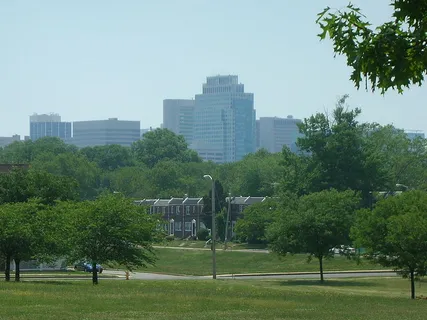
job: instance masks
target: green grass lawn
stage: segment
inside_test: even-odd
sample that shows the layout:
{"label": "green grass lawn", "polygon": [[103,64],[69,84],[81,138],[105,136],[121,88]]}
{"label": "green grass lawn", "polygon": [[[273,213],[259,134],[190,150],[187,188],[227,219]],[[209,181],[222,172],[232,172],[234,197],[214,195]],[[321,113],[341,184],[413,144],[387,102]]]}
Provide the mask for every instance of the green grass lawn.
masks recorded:
{"label": "green grass lawn", "polygon": [[[41,320],[52,319],[158,319],[237,319],[310,319],[395,320],[421,320],[426,318],[427,300],[409,300],[409,284],[407,280],[393,278],[387,279],[328,280],[323,286],[314,281],[242,281],[238,280],[218,281],[130,281],[104,280],[97,286],[91,285],[89,281],[72,281],[5,283],[0,284],[0,319],[14,320],[23,319]],[[427,295],[426,282],[420,288],[417,284],[418,294]]]}
{"label": "green grass lawn", "polygon": [[[302,254],[280,258],[276,255],[271,253],[243,252],[238,252],[217,250],[217,274],[257,273],[302,272],[318,271],[318,263],[316,259],[307,264],[307,256]],[[140,271],[172,274],[191,275],[207,275],[211,274],[212,263],[211,259],[212,255],[211,251],[202,250],[172,249],[163,249],[156,249],[158,260],[155,266],[149,266],[148,268],[140,269]],[[344,257],[336,257],[324,262],[324,271],[330,271],[361,270],[384,269],[379,266],[365,261],[358,265],[355,261],[351,261]]]}

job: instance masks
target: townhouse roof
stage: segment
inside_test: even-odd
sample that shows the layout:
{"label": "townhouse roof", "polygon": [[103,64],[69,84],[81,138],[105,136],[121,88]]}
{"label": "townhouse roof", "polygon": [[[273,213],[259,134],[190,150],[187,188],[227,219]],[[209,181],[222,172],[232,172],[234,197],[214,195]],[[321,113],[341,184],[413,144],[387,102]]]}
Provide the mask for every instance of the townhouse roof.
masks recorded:
{"label": "townhouse roof", "polygon": [[183,202],[183,204],[188,205],[194,205],[203,204],[203,198],[186,198]]}
{"label": "townhouse roof", "polygon": [[[136,204],[143,205],[147,205],[159,207],[165,207],[171,205],[203,205],[203,198],[199,197],[193,198],[188,197],[186,198],[177,198],[173,197],[169,199],[146,199],[134,201]],[[265,201],[268,197],[261,197],[241,196],[236,197],[231,197],[231,204],[236,205],[250,205],[261,202]],[[230,197],[226,197],[226,202],[228,203]]]}

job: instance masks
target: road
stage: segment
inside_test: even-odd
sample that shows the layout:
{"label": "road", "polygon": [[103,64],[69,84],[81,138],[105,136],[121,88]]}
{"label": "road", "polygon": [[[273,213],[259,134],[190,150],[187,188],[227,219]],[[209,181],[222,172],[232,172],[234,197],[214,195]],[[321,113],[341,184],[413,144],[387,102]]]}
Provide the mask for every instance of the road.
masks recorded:
{"label": "road", "polygon": [[[290,273],[288,274],[257,274],[239,275],[218,275],[216,279],[221,279],[228,280],[226,279],[242,280],[257,279],[261,280],[274,279],[281,279],[285,280],[292,279],[319,279],[319,273]],[[212,276],[184,276],[168,275],[149,273],[136,272],[130,274],[130,279],[137,280],[203,280],[212,279]],[[348,272],[324,273],[324,279],[345,278],[386,277],[392,277],[397,276],[396,272],[388,271],[384,272],[378,271],[360,272],[354,271],[356,272]],[[118,276],[118,279],[125,279],[125,274],[123,271],[109,270],[105,270],[104,273],[106,274]]]}
{"label": "road", "polygon": [[[226,250],[225,250],[221,247],[216,246],[216,251],[238,252],[246,252],[265,253],[269,253],[269,250],[265,249],[234,249],[230,247]],[[211,251],[211,249],[209,248],[188,247],[179,247],[159,246],[153,246],[153,248],[158,249],[165,249],[184,250],[192,250]]]}

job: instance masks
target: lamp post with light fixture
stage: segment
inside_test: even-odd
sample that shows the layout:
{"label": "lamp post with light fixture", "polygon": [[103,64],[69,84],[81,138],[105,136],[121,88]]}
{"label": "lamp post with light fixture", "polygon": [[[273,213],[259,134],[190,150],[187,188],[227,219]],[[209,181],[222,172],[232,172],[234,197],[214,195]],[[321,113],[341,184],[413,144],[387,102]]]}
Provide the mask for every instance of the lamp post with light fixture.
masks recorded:
{"label": "lamp post with light fixture", "polygon": [[203,177],[206,179],[210,179],[212,183],[212,212],[212,221],[211,234],[212,254],[212,270],[213,276],[212,274],[213,279],[216,279],[216,241],[215,218],[215,182],[211,175],[204,175]]}

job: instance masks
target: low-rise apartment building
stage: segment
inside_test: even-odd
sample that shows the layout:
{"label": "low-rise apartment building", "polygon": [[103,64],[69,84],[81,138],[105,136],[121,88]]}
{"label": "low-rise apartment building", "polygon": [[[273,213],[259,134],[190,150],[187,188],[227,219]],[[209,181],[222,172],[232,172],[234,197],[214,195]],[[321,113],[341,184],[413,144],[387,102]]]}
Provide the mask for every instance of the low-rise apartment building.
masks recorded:
{"label": "low-rise apartment building", "polygon": [[[187,197],[183,198],[157,199],[146,199],[134,201],[138,205],[148,206],[151,214],[160,214],[164,220],[164,230],[169,234],[179,238],[195,237],[199,229],[206,228],[204,221],[206,216],[203,210],[204,207],[203,198],[194,198]],[[238,197],[231,197],[230,227],[230,234],[234,237],[234,228],[238,218],[241,216],[245,208],[253,204],[263,202],[267,197],[246,197],[240,196]],[[226,200],[227,204],[229,200],[227,196]]]}

